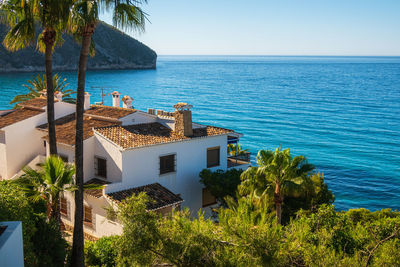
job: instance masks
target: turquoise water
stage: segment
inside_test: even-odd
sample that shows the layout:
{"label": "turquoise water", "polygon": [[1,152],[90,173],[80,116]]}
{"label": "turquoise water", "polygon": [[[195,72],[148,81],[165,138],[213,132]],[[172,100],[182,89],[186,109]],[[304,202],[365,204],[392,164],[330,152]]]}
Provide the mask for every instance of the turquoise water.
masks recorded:
{"label": "turquoise water", "polygon": [[[291,148],[293,154],[303,154],[324,173],[326,180],[336,197],[335,203],[338,209],[364,207],[374,210],[384,208],[400,209],[400,57],[221,57],[165,56],[159,58],[157,70],[134,71],[95,71],[87,73],[87,88],[95,102],[100,100],[100,90],[92,87],[101,86],[114,89],[134,97],[134,107],[145,110],[150,107],[172,110],[172,105],[180,100],[194,105],[193,116],[195,121],[234,129],[244,134],[241,143],[255,154],[259,148],[274,149],[280,145]],[[9,108],[8,102],[14,96],[24,91],[21,85],[33,74],[0,74],[0,108]],[[76,82],[76,73],[68,72],[63,74],[73,86]],[[106,96],[106,104],[111,104],[111,96]]]}

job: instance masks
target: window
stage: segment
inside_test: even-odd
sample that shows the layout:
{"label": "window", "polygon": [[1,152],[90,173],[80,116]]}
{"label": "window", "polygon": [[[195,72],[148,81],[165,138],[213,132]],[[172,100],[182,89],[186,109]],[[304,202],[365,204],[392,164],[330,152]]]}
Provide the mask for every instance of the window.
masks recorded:
{"label": "window", "polygon": [[171,154],[173,155],[161,156],[160,159],[160,174],[164,174],[172,172],[175,172],[175,154]]}
{"label": "window", "polygon": [[92,208],[86,205],[84,205],[84,223],[87,225],[92,226]]}
{"label": "window", "polygon": [[208,148],[207,151],[207,168],[218,166],[220,165],[220,147],[214,147],[212,148]]}
{"label": "window", "polygon": [[0,131],[0,144],[5,144],[5,132],[4,131]]}
{"label": "window", "polygon": [[68,156],[67,155],[59,154],[59,157],[66,163],[68,163]]}
{"label": "window", "polygon": [[216,204],[217,203],[216,199],[207,188],[203,188],[202,193],[202,207],[205,207]]}
{"label": "window", "polygon": [[101,178],[106,178],[107,176],[107,160],[103,158],[97,157],[95,157],[95,172],[96,176],[103,177]]}
{"label": "window", "polygon": [[66,198],[62,197],[61,196],[60,203],[60,211],[61,215],[68,217],[68,203]]}

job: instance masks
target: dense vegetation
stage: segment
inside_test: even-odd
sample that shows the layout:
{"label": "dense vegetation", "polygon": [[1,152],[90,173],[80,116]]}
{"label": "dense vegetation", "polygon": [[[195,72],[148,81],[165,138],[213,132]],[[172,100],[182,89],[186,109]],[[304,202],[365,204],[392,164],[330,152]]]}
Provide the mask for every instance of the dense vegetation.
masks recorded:
{"label": "dense vegetation", "polygon": [[111,266],[115,264],[120,266],[170,264],[177,266],[369,266],[400,266],[400,213],[387,210],[372,212],[364,209],[350,210],[346,212],[337,212],[332,205],[322,205],[314,212],[302,211],[285,226],[277,224],[274,215],[256,207],[246,198],[239,199],[237,205],[219,209],[219,223],[204,219],[201,213],[197,219],[191,218],[188,211],[176,212],[168,218],[163,218],[153,212],[147,212],[145,206],[147,198],[144,194],[126,200],[122,205],[119,215],[124,227],[123,235],[119,237],[105,238],[100,239],[100,246],[89,245],[86,265],[99,266]]}
{"label": "dense vegetation", "polygon": [[52,218],[48,219],[46,214],[47,208],[47,202],[43,199],[34,201],[24,193],[23,189],[15,183],[8,181],[0,181],[0,221],[22,221],[24,253],[25,266],[62,266],[65,262],[67,250],[67,244],[59,230],[58,222]]}
{"label": "dense vegetation", "polygon": [[[192,218],[188,210],[176,211],[168,217],[161,217],[158,213],[146,211],[146,204],[149,199],[145,194],[134,196],[122,202],[117,213],[120,221],[124,226],[122,236],[102,238],[96,243],[92,243],[88,246],[86,264],[90,266],[129,266],[133,265],[150,266],[166,264],[176,266],[378,266],[400,266],[400,213],[387,210],[373,212],[363,209],[350,210],[346,212],[336,211],[333,205],[334,197],[324,182],[323,175],[314,172],[313,166],[308,163],[304,157],[292,157],[289,150],[278,149],[274,151],[260,151],[258,155],[258,167],[253,167],[244,172],[236,170],[210,172],[206,169],[200,173],[201,181],[220,202],[220,207],[215,211],[218,215],[216,221],[205,219],[203,214],[199,213],[197,218]],[[277,197],[282,205],[282,225],[276,219],[279,215],[276,211]],[[275,188],[280,185],[280,191]]]}
{"label": "dense vegetation", "polygon": [[[122,236],[105,237],[95,242],[85,242],[85,262],[87,266],[152,266],[156,265],[179,266],[400,266],[400,212],[395,212],[388,209],[374,212],[363,209],[357,209],[346,211],[336,211],[332,203],[334,198],[323,179],[323,175],[313,172],[296,172],[302,175],[301,182],[295,176],[289,179],[297,181],[296,194],[289,190],[283,192],[283,225],[276,220],[275,197],[263,189],[264,195],[254,192],[276,182],[268,171],[272,162],[283,152],[280,148],[274,152],[268,152],[270,161],[264,165],[266,173],[257,173],[258,168],[251,168],[246,172],[234,170],[213,172],[206,170],[201,173],[201,180],[221,202],[214,219],[206,219],[201,211],[195,218],[191,216],[189,210],[175,211],[167,217],[146,209],[146,203],[151,200],[145,193],[135,195],[121,202],[116,213],[118,220],[123,226]],[[24,252],[26,266],[61,266],[67,264],[68,245],[60,233],[57,216],[52,216],[58,209],[51,200],[57,199],[62,190],[68,190],[73,187],[71,179],[71,166],[63,163],[60,158],[50,157],[43,166],[43,171],[36,172],[30,169],[25,169],[25,176],[14,181],[0,181],[0,221],[21,220],[23,224]],[[285,164],[296,159],[286,155],[286,163],[281,165],[275,160],[274,166],[290,166],[295,169],[302,165],[294,164]],[[249,178],[260,183],[249,183]],[[60,186],[54,181],[64,181]],[[300,162],[306,163],[302,157]],[[249,172],[256,176],[248,176]]]}

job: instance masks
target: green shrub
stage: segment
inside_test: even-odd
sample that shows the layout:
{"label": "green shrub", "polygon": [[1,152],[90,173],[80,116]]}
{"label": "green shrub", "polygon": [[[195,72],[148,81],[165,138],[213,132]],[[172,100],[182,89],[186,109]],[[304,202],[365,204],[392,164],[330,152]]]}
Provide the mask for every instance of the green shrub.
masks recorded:
{"label": "green shrub", "polygon": [[63,238],[58,228],[58,224],[53,221],[47,222],[46,207],[44,202],[38,202],[34,203],[25,195],[23,190],[14,183],[7,181],[0,181],[0,221],[22,221],[24,257],[25,266],[61,266],[65,263],[67,243]]}
{"label": "green shrub", "polygon": [[103,237],[96,241],[90,241],[85,243],[85,262],[87,266],[98,266],[111,267],[116,265],[116,260],[118,253],[117,247],[119,236],[110,236],[108,237]]}
{"label": "green shrub", "polygon": [[225,201],[225,197],[229,196],[236,199],[238,185],[242,182],[240,177],[243,171],[242,170],[232,169],[226,171],[220,170],[213,172],[207,169],[205,169],[200,172],[200,182],[205,185],[206,188],[209,189],[211,194],[216,197],[219,203],[226,207],[227,205]]}

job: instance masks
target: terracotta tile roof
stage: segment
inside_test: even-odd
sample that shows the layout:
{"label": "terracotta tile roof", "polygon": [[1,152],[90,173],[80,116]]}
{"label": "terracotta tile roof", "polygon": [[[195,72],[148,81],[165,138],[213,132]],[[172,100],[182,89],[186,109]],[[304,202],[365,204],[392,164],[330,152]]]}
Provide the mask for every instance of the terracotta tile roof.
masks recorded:
{"label": "terracotta tile roof", "polygon": [[153,183],[155,184],[151,184],[143,186],[120,191],[107,194],[110,198],[118,202],[119,202],[133,195],[134,194],[138,194],[144,191],[154,202],[147,204],[147,210],[155,210],[183,202],[183,200],[180,196],[173,193],[158,183]]}
{"label": "terracotta tile roof", "polygon": [[43,110],[27,108],[23,107],[25,108],[16,109],[10,112],[2,113],[4,114],[0,116],[0,129],[13,124],[24,120],[42,113],[45,111]]}
{"label": "terracotta tile roof", "polygon": [[[19,102],[18,106],[23,107],[27,107],[42,108],[47,107],[47,98],[45,97],[37,97],[20,103]],[[53,101],[57,102],[58,100],[56,99]]]}
{"label": "terracotta tile roof", "polygon": [[[103,197],[103,190],[101,189],[87,189],[86,188],[85,193],[97,198],[100,198],[102,195]],[[111,183],[97,178],[93,178],[85,183],[85,185],[91,184],[104,185],[110,184]]]}
{"label": "terracotta tile roof", "polygon": [[87,114],[89,114],[97,116],[107,117],[115,119],[118,119],[126,116],[135,112],[137,111],[134,109],[121,108],[108,106],[98,105],[92,105],[90,109],[84,112]]}
{"label": "terracotta tile roof", "polygon": [[[75,113],[74,113],[61,118],[60,118],[55,121],[56,125],[56,136],[57,142],[70,145],[75,145],[75,136],[76,126]],[[110,126],[119,124],[121,123],[114,120],[109,120],[96,118],[88,116],[84,116],[83,135],[84,140],[85,140],[94,135],[93,128]],[[44,124],[37,127],[38,129],[47,131],[47,124]]]}
{"label": "terracotta tile roof", "polygon": [[145,124],[140,124],[124,126],[114,126],[98,128],[95,129],[98,133],[123,148],[130,148],[139,147],[185,140],[194,138],[212,136],[230,133],[232,130],[225,129],[211,126],[206,126],[203,128],[199,128],[193,129],[193,137],[188,137],[181,135],[167,127],[159,123],[149,123]]}

